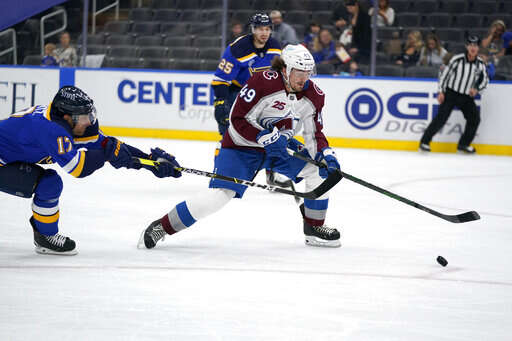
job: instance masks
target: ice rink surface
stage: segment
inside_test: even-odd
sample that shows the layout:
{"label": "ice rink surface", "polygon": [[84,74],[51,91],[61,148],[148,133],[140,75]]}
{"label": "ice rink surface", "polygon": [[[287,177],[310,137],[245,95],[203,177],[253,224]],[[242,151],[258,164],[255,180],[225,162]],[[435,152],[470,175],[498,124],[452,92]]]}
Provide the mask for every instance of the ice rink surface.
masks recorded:
{"label": "ice rink surface", "polygon": [[[0,340],[405,340],[512,340],[512,159],[508,157],[446,154],[337,149],[343,170],[443,213],[454,214],[475,210],[481,214],[482,220],[463,224],[450,223],[344,179],[332,190],[327,223],[342,229],[342,247],[337,249],[315,248],[304,245],[301,216],[292,197],[249,188],[243,200],[232,200],[222,211],[199,222],[189,229],[166,239],[153,250],[137,250],[136,245],[141,230],[186,198],[200,194],[207,186],[208,178],[185,174],[179,179],[158,179],[148,171],[116,170],[108,165],[88,178],[76,179],[59,171],[65,182],[61,200],[61,232],[78,241],[79,255],[71,257],[37,255],[33,250],[31,229],[27,221],[31,214],[30,201],[0,193],[2,230],[0,241]],[[159,146],[175,154],[183,166],[212,171],[214,143],[126,138],[127,142],[146,150],[152,146]],[[435,262],[439,254],[450,262],[445,269]],[[261,173],[255,181],[266,183]]]}

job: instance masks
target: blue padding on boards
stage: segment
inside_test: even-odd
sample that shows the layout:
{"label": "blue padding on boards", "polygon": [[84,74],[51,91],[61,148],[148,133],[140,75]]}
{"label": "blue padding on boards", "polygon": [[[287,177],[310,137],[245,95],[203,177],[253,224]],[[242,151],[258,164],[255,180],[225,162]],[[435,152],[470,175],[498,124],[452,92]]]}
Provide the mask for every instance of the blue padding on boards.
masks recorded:
{"label": "blue padding on boards", "polygon": [[75,86],[75,68],[68,68],[64,67],[59,69],[60,71],[60,79],[59,88],[69,85]]}

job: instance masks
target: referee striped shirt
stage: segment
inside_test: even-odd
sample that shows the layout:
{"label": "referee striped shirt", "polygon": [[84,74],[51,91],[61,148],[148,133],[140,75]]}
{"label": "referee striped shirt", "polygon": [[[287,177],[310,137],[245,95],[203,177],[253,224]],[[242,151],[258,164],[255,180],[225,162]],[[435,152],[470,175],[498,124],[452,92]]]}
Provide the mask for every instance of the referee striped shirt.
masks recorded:
{"label": "referee striped shirt", "polygon": [[473,62],[469,61],[465,52],[454,56],[450,61],[441,74],[439,80],[439,92],[445,93],[448,88],[458,93],[468,95],[471,88],[475,88],[480,92],[487,87],[489,80],[485,64],[481,58],[477,56]]}

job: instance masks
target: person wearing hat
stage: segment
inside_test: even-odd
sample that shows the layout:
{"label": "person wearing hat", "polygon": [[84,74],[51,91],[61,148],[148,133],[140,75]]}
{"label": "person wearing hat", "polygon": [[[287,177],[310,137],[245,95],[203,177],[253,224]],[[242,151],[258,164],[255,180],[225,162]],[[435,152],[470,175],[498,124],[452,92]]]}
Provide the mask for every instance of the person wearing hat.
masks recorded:
{"label": "person wearing hat", "polygon": [[471,154],[476,152],[476,149],[470,145],[474,138],[480,122],[480,114],[476,106],[474,99],[477,94],[482,92],[487,87],[489,80],[485,63],[478,55],[480,40],[478,36],[470,35],[466,40],[466,52],[455,55],[444,69],[440,76],[438,85],[439,91],[437,99],[440,104],[437,115],[433,119],[426,129],[420,141],[419,151],[431,152],[430,143],[433,137],[445,124],[455,106],[461,110],[467,122],[463,133],[458,142],[457,150],[464,153]]}

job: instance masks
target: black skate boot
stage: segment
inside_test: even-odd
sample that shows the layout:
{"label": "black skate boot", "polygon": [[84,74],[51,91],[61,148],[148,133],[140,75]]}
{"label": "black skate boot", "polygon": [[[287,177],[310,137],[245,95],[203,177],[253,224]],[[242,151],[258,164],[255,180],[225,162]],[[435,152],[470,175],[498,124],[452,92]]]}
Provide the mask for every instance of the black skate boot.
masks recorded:
{"label": "black skate boot", "polygon": [[164,239],[165,235],[167,234],[163,227],[160,219],[157,219],[148,226],[142,233],[139,240],[137,247],[141,249],[143,245],[148,249],[154,248],[157,242]]}
{"label": "black skate boot", "polygon": [[39,232],[36,228],[35,224],[31,216],[30,221],[33,228],[34,236],[34,243],[36,252],[42,254],[65,255],[75,255],[78,253],[76,249],[76,243],[71,239],[57,233],[57,234],[50,236],[44,235]]}
{"label": "black skate boot", "polygon": [[305,245],[324,247],[341,247],[340,238],[340,234],[338,230],[334,228],[330,228],[326,226],[313,226],[306,222],[305,216],[304,203],[299,206],[302,215],[304,224],[303,229],[305,236]]}
{"label": "black skate boot", "polygon": [[334,228],[330,228],[326,226],[313,226],[304,221],[304,225],[305,243],[306,245],[324,247],[341,247],[340,238],[340,234],[338,230]]}

